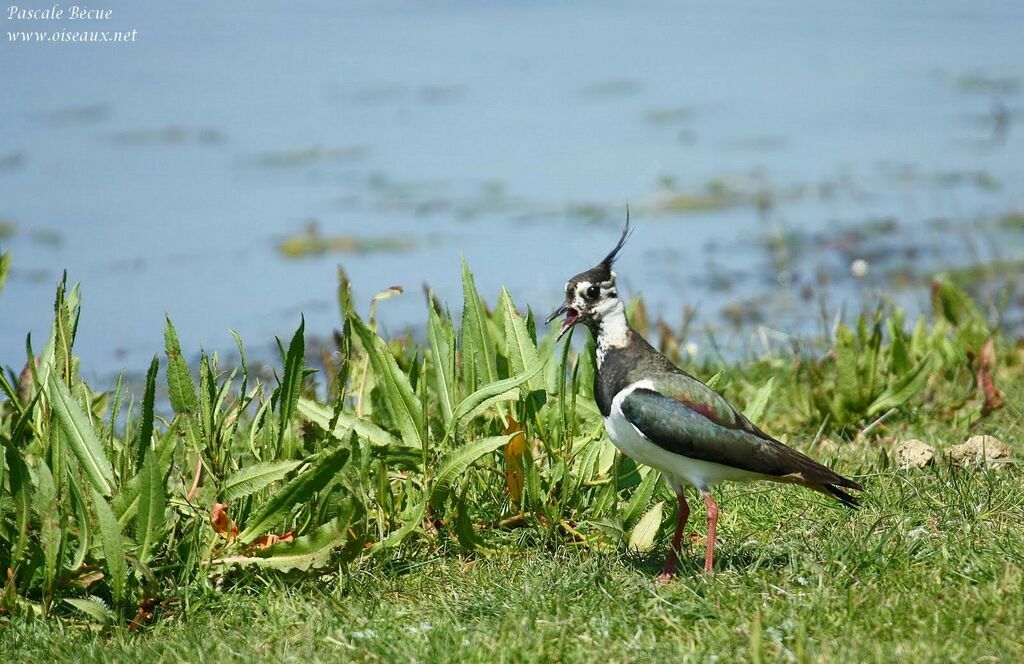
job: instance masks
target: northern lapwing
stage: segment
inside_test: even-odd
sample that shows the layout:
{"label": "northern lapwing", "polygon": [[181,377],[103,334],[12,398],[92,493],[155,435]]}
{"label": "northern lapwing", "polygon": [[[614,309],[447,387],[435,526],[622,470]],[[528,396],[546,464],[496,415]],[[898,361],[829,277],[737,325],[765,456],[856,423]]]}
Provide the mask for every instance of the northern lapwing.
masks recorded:
{"label": "northern lapwing", "polygon": [[667,581],[675,574],[677,554],[689,513],[683,487],[692,485],[703,498],[709,515],[704,570],[712,573],[718,511],[710,489],[719,482],[762,480],[798,484],[836,498],[847,506],[856,507],[859,500],[843,489],[862,490],[860,485],[774,439],[748,420],[717,392],[673,364],[630,327],[617,288],[613,265],[631,230],[627,211],[626,225],[616,246],[597,265],[571,278],[565,286],[566,300],[546,321],[565,315],[557,340],[561,340],[568,330],[581,323],[589,328],[596,342],[595,398],[610,439],[622,453],[661,472],[678,498],[678,518],[671,548],[659,579]]}

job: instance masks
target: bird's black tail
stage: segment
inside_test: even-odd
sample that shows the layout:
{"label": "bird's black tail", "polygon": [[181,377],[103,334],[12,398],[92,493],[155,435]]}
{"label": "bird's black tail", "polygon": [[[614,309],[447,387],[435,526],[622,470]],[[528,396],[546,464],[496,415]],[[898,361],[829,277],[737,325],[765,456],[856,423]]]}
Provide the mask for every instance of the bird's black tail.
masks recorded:
{"label": "bird's black tail", "polygon": [[[839,500],[845,505],[853,509],[859,508],[860,504],[859,498],[847,493],[837,486],[833,484],[823,484],[821,486],[825,492]],[[858,490],[862,490],[861,486],[855,483],[851,482],[851,488]]]}

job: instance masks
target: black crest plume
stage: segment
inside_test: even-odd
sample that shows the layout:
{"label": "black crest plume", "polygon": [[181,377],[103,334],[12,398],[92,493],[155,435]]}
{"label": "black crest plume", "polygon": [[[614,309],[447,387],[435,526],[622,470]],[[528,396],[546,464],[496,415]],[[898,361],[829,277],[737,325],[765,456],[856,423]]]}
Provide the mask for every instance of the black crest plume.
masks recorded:
{"label": "black crest plume", "polygon": [[618,241],[614,247],[597,265],[576,277],[575,280],[585,280],[594,283],[602,283],[610,281],[612,277],[611,271],[618,254],[624,246],[633,230],[630,223],[630,218],[628,206],[626,212],[626,222],[622,232]]}

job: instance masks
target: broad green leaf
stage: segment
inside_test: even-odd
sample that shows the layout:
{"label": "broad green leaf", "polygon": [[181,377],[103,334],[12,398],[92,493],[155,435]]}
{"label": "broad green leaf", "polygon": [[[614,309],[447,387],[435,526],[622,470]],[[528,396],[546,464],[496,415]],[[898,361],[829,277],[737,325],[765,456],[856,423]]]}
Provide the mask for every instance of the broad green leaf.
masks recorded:
{"label": "broad green leaf", "polygon": [[661,525],[664,501],[660,501],[643,515],[632,530],[629,537],[629,547],[639,552],[646,552],[653,548],[658,531]]}
{"label": "broad green leaf", "polygon": [[0,255],[0,294],[2,294],[8,273],[11,261],[11,253],[8,251]]}
{"label": "broad green leaf", "polygon": [[931,373],[932,358],[930,353],[926,353],[924,357],[908,372],[897,380],[889,384],[886,388],[867,409],[866,416],[872,417],[903,405],[923,390]]}
{"label": "broad green leaf", "polygon": [[106,626],[112,623],[116,618],[109,608],[100,601],[95,599],[75,598],[64,598],[64,602],[81,612],[102,626]]}
{"label": "broad green leaf", "polygon": [[457,514],[455,522],[455,530],[457,538],[462,547],[468,550],[484,554],[488,553],[488,548],[484,540],[477,531],[468,511],[467,489],[464,488],[457,502]]}
{"label": "broad green leaf", "polygon": [[126,571],[123,541],[120,526],[117,519],[106,500],[100,493],[93,489],[92,494],[93,505],[97,520],[107,573],[109,577],[112,591],[115,602],[120,603],[124,597]]}
{"label": "broad green leaf", "polygon": [[[144,475],[141,465],[138,472],[128,482],[123,483],[111,502],[111,507],[123,527],[136,515],[139,503],[141,485]],[[163,477],[167,477],[180,439],[175,432],[171,431],[161,437],[156,449],[160,472]]]}
{"label": "broad green leaf", "polygon": [[431,374],[435,391],[438,396],[438,403],[442,418],[446,426],[451,422],[455,406],[457,387],[455,373],[455,350],[450,320],[442,321],[440,316],[428,302],[428,330],[431,365]]}
{"label": "broad green leaf", "polygon": [[650,503],[654,495],[658,483],[661,478],[661,472],[650,470],[642,479],[634,491],[622,514],[624,526],[628,527],[634,524],[641,516]]}
{"label": "broad green leaf", "polygon": [[[394,436],[368,420],[357,418],[354,414],[343,411],[337,414],[337,419],[333,433],[336,438],[343,439],[353,429],[362,438],[377,446],[402,446],[404,442],[397,440]],[[331,407],[304,398],[299,400],[297,407],[298,413],[306,419],[315,423],[325,430],[329,430],[331,420],[335,415]]]}
{"label": "broad green leaf", "polygon": [[64,435],[64,440],[70,447],[93,486],[104,496],[109,496],[113,493],[114,481],[113,470],[103,451],[102,444],[92,427],[88,417],[62,380],[54,373],[50,373],[48,384],[51,406]]}
{"label": "broad green leaf", "polygon": [[468,396],[460,402],[453,415],[453,426],[464,417],[473,411],[479,406],[490,399],[500,396],[517,388],[539,374],[544,365],[539,362],[525,373],[520,375],[505,379],[486,385]]}
{"label": "broad green leaf", "polygon": [[449,489],[456,479],[466,472],[470,465],[478,459],[508,444],[514,435],[505,435],[479,439],[468,443],[444,456],[438,464],[432,487],[430,502],[435,507],[439,506],[446,496]]}
{"label": "broad green leaf", "polygon": [[[511,375],[521,375],[539,365],[541,361],[535,343],[528,333],[524,319],[517,310],[508,289],[502,288],[499,305],[504,319],[506,356],[509,362],[509,370]],[[543,389],[543,377],[536,373],[525,383],[531,390]]]}
{"label": "broad green leaf", "polygon": [[39,518],[39,538],[44,560],[44,585],[46,594],[52,593],[59,571],[62,540],[61,517],[56,489],[49,467],[44,463],[40,463],[36,469],[36,491],[34,497],[34,506]]}
{"label": "broad green leaf", "polygon": [[386,344],[380,337],[366,326],[358,316],[353,315],[350,319],[353,329],[359,337],[369,357],[383,396],[394,423],[400,432],[405,443],[410,446],[423,447],[423,408],[410,383],[408,376],[401,370]]}
{"label": "broad green leaf", "polygon": [[70,481],[64,485],[68,487],[72,505],[75,511],[77,534],[72,531],[76,536],[77,544],[69,562],[65,566],[69,569],[79,569],[83,564],[91,546],[92,526],[84,494],[78,482]]}
{"label": "broad green leaf", "polygon": [[159,368],[159,359],[154,355],[147,373],[142,408],[142,419],[136,444],[135,469],[141,469],[146,451],[151,448],[153,432],[156,378]]}
{"label": "broad green leaf", "polygon": [[4,448],[8,489],[5,498],[9,497],[15,510],[15,520],[14,524],[17,534],[10,552],[12,565],[20,562],[28,542],[28,537],[31,520],[32,486],[28,470],[21,453],[14,445],[5,443]]}
{"label": "broad green leaf", "polygon": [[373,548],[378,549],[394,548],[399,546],[409,539],[414,532],[422,525],[428,502],[427,496],[414,500],[408,508],[398,517],[403,525],[398,529],[389,534],[387,538],[376,543]]}
{"label": "broad green leaf", "polygon": [[228,503],[261,490],[273,483],[280,481],[304,462],[296,460],[286,460],[284,461],[271,461],[245,466],[224,481],[221,487],[220,494],[223,501]]}
{"label": "broad green leaf", "polygon": [[198,408],[198,399],[195,384],[187,364],[182,356],[179,342],[176,331],[169,317],[166,319],[165,336],[165,352],[168,360],[167,371],[168,395],[174,412],[180,415],[192,415],[196,413]]}
{"label": "broad green leaf", "polygon": [[286,432],[291,425],[291,421],[299,397],[304,375],[305,361],[304,326],[304,318],[302,318],[300,325],[294,334],[288,348],[284,370],[284,376],[280,389],[278,402],[279,414],[279,424],[278,441],[279,445],[283,442]]}
{"label": "broad green leaf", "polygon": [[165,491],[165,478],[160,468],[158,457],[153,450],[147,450],[141,472],[138,506],[135,521],[136,526],[135,537],[139,547],[138,559],[144,563],[148,562],[154,547],[159,541],[164,528],[166,502]]}
{"label": "broad green leaf", "polygon": [[358,510],[355,501],[348,498],[337,517],[319,527],[311,533],[298,538],[291,542],[276,543],[249,556],[236,556],[213,561],[213,565],[230,565],[253,566],[287,571],[296,569],[304,571],[327,564],[330,560],[332,550],[342,546],[349,541],[350,527]]}
{"label": "broad green leaf", "polygon": [[941,274],[933,278],[931,291],[933,308],[936,316],[945,320],[955,327],[961,327],[972,325],[982,328],[988,327],[985,318],[972,299],[952,282],[947,275]]}
{"label": "broad green leaf", "polygon": [[489,329],[489,323],[473,278],[465,259],[462,259],[462,275],[464,295],[464,303],[462,319],[462,345],[464,382],[468,390],[472,390],[481,385],[493,383],[498,380],[494,342]]}
{"label": "broad green leaf", "polygon": [[343,468],[349,457],[349,444],[338,444],[336,449],[321,456],[313,462],[309,468],[296,476],[286,484],[267,501],[256,515],[250,518],[246,527],[239,535],[238,540],[243,544],[248,544],[263,534],[283,523],[289,518],[294,507],[306,502],[318,491],[322,490]]}
{"label": "broad green leaf", "polygon": [[747,419],[756,424],[762,418],[768,402],[774,389],[774,375],[757,391],[754,397],[744,410],[743,414]]}

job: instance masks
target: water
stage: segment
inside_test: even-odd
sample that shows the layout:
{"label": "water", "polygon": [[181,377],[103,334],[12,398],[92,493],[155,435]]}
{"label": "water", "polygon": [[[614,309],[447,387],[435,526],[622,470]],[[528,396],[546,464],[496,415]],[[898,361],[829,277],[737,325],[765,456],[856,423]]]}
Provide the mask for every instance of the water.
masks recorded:
{"label": "water", "polygon": [[[652,311],[676,322],[685,306],[696,306],[700,323],[728,326],[731,311],[756,302],[762,310],[750,321],[787,332],[806,332],[818,310],[796,294],[812,287],[838,304],[856,304],[888,283],[879,277],[901,261],[919,261],[901,297],[912,306],[924,302],[928,266],[1023,255],[1013,240],[965,242],[975,224],[1024,205],[1020,86],[1024,68],[1024,7],[1017,2],[859,3],[847,6],[789,2],[665,3],[370,3],[300,2],[254,8],[251,3],[185,1],[169,6],[110,1],[114,16],[103,29],[139,31],[135,44],[0,44],[0,218],[16,223],[16,234],[0,242],[13,251],[12,273],[0,301],[0,364],[21,367],[26,332],[39,347],[48,333],[54,287],[62,269],[83,285],[84,305],[77,346],[87,377],[104,377],[124,366],[140,371],[161,347],[165,312],[176,322],[184,348],[231,349],[230,328],[268,355],[273,335],[288,336],[304,312],[309,332],[325,336],[336,323],[336,266],[343,263],[364,306],[375,291],[400,283],[407,293],[380,305],[381,322],[392,332],[424,320],[423,282],[456,307],[460,299],[459,256],[467,257],[482,291],[492,297],[505,284],[519,303],[545,312],[558,303],[565,279],[596,261],[614,242],[628,200],[638,228],[617,269],[627,293],[644,293]],[[277,246],[313,221],[324,235],[402,239],[412,250],[333,254],[286,261]],[[898,220],[871,243],[836,244],[829,234],[880,219]],[[804,252],[768,251],[765,241],[796,236],[817,238]],[[870,249],[871,278],[855,280],[847,262]],[[665,186],[685,197],[684,211],[669,210]],[[935,231],[935,219],[949,220],[945,236]],[[924,248],[909,258],[899,247]]]}

